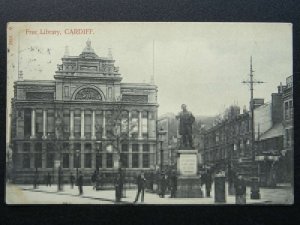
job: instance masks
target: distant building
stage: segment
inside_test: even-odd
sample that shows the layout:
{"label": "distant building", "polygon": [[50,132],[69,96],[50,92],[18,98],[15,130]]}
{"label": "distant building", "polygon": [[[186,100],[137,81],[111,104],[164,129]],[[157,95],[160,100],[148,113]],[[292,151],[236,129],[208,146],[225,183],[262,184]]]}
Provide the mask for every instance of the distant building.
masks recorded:
{"label": "distant building", "polygon": [[42,176],[49,172],[54,173],[59,166],[63,169],[65,177],[78,168],[89,176],[96,169],[110,177],[118,167],[126,168],[126,172],[133,173],[142,169],[148,170],[156,166],[156,147],[157,93],[157,88],[154,84],[128,83],[122,83],[118,67],[114,66],[114,60],[111,53],[106,57],[99,57],[94,51],[89,40],[88,40],[84,49],[79,56],[70,56],[67,50],[54,76],[54,80],[19,80],[14,83],[14,97],[12,101],[12,142],[15,178],[15,182],[31,182],[36,167]]}
{"label": "distant building", "polygon": [[[287,86],[278,85],[278,92],[271,95],[272,101],[265,104],[264,99],[254,99],[254,105],[255,159],[259,166],[260,181],[262,185],[272,185],[277,182],[291,181],[291,179],[286,179],[287,176],[291,177],[292,169],[293,135],[293,108],[292,79],[290,76],[287,80]],[[245,109],[241,115],[239,106],[231,106],[225,111],[225,115],[211,128],[205,131],[204,136],[204,146],[202,151],[204,164],[225,169],[230,165],[234,167],[238,173],[244,174],[249,179],[252,175],[253,163],[251,145],[251,118]]]}
{"label": "distant building", "polygon": [[284,89],[282,90],[283,96],[283,118],[284,140],[283,145],[282,158],[283,176],[287,178],[287,180],[292,182],[293,180],[293,166],[294,144],[294,118],[293,97],[293,76],[289,76],[286,80],[286,86],[282,88]]}

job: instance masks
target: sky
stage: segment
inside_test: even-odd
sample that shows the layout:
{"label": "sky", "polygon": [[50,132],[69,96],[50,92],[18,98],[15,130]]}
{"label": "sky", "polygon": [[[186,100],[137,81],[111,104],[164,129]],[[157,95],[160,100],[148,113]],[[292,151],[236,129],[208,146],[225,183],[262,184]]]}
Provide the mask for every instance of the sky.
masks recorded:
{"label": "sky", "polygon": [[[61,59],[65,51],[65,46],[68,46],[70,55],[78,56],[86,45],[87,38],[91,39],[91,44],[97,55],[106,57],[108,53],[108,47],[112,49],[115,65],[120,67],[119,71],[123,78],[122,82],[149,82],[154,70],[154,77],[158,90],[159,116],[168,112],[176,113],[180,111],[180,105],[184,102],[194,115],[211,116],[221,113],[230,105],[237,104],[242,108],[245,104],[248,109],[250,94],[249,87],[241,82],[249,79],[250,63],[250,56],[253,60],[254,79],[266,82],[254,87],[254,98],[264,98],[266,102],[270,100],[271,94],[277,91],[277,87],[280,83],[285,84],[285,79],[292,74],[292,25],[281,23],[133,23],[119,23],[107,22],[103,23],[8,23],[8,30],[8,82],[7,105],[9,114],[10,108],[10,101],[13,91],[12,87],[13,81],[18,79],[18,70],[23,70],[23,79],[46,80],[52,80],[57,68],[57,64],[61,64]],[[49,34],[40,34],[46,31],[59,31],[61,35]],[[81,29],[82,34],[69,34],[75,29]]]}

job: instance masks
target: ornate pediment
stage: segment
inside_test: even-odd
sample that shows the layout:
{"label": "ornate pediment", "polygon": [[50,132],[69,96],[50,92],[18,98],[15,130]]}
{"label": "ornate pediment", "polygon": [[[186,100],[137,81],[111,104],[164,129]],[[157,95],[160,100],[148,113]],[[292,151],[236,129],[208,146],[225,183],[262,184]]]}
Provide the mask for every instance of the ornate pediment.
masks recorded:
{"label": "ornate pediment", "polygon": [[100,94],[97,90],[90,88],[85,88],[79,91],[78,92],[75,97],[75,100],[100,100],[101,102],[102,98]]}

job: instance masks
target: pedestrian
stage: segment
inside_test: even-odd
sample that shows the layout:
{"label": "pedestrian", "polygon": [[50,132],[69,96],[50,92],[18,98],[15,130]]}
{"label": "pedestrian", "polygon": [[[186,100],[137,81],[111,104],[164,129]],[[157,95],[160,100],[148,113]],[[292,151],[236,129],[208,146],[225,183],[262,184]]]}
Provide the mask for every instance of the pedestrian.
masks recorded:
{"label": "pedestrian", "polygon": [[99,190],[100,188],[100,176],[101,178],[100,172],[97,172],[96,179],[96,190]]}
{"label": "pedestrian", "polygon": [[116,202],[120,202],[121,200],[121,177],[120,173],[118,173],[116,174],[115,183],[115,200]]}
{"label": "pedestrian", "polygon": [[167,175],[163,173],[161,175],[160,184],[161,188],[160,193],[160,197],[164,198],[165,196],[165,194],[167,186]]}
{"label": "pedestrian", "polygon": [[36,168],[34,176],[33,187],[34,189],[38,188],[38,172],[37,168]]}
{"label": "pedestrian", "polygon": [[77,181],[79,191],[79,195],[82,195],[83,193],[83,176],[80,170],[79,175]]}
{"label": "pedestrian", "polygon": [[204,180],[206,192],[206,196],[209,197],[210,197],[211,188],[212,184],[212,176],[209,170],[207,170],[207,172],[205,174]]}
{"label": "pedestrian", "polygon": [[74,187],[74,184],[75,178],[73,174],[72,175],[72,171],[70,175],[70,179],[71,189],[75,188]]}
{"label": "pedestrian", "polygon": [[122,168],[119,168],[120,182],[120,191],[122,198],[123,196],[123,189],[125,178],[124,179],[125,174],[124,176],[124,170],[123,172]]}
{"label": "pedestrian", "polygon": [[59,167],[58,174],[58,191],[62,191],[63,189],[63,188],[62,185],[63,187],[62,181],[63,173],[61,167]]}
{"label": "pedestrian", "polygon": [[173,171],[170,178],[171,192],[171,196],[169,197],[174,198],[176,197],[177,185],[177,175],[175,171]]}
{"label": "pedestrian", "polygon": [[46,186],[50,186],[51,188],[51,175],[49,171],[46,176]]}
{"label": "pedestrian", "polygon": [[235,181],[235,186],[236,200],[236,204],[246,204],[246,186],[245,181],[241,175],[238,175],[237,179]]}
{"label": "pedestrian", "polygon": [[138,201],[140,193],[141,193],[141,202],[144,202],[144,191],[146,179],[145,180],[144,173],[142,172],[138,175],[137,180],[138,191],[134,202],[135,204]]}
{"label": "pedestrian", "polygon": [[97,171],[95,170],[91,177],[92,187],[93,185],[93,190],[96,189],[96,183]]}

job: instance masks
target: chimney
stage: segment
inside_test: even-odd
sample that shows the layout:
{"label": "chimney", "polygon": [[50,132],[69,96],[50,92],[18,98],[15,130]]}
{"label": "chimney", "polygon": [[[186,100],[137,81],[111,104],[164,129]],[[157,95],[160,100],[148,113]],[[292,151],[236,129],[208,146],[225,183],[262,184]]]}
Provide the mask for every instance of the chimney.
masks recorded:
{"label": "chimney", "polygon": [[253,106],[255,110],[256,108],[262,106],[260,105],[264,105],[264,99],[262,98],[257,98],[253,99]]}

